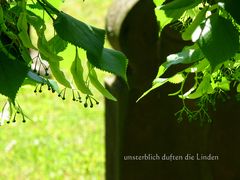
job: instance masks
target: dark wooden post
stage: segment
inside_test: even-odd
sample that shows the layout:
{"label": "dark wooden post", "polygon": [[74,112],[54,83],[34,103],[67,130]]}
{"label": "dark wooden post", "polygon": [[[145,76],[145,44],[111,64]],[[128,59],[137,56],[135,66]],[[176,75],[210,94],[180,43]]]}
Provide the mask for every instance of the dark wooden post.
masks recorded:
{"label": "dark wooden post", "polygon": [[[120,0],[115,2],[109,12],[107,23],[108,36],[113,47],[124,52],[127,56],[129,60],[128,76],[129,86],[128,89],[121,79],[117,78],[106,81],[107,88],[118,98],[118,102],[113,102],[106,99],[106,180],[144,180],[148,179],[155,180],[161,179],[166,180],[197,180],[240,179],[239,168],[240,158],[238,152],[240,152],[240,131],[239,115],[238,111],[240,108],[240,104],[229,100],[225,105],[217,104],[219,112],[213,112],[214,122],[203,126],[197,121],[190,123],[185,121],[179,124],[174,115],[182,106],[181,101],[175,97],[169,97],[168,94],[176,91],[176,87],[169,85],[164,86],[154,91],[137,103],[136,102],[137,98],[146,90],[150,87],[152,81],[156,75],[159,64],[163,62],[168,54],[178,52],[187,43],[182,41],[178,33],[170,28],[166,28],[162,31],[160,40],[158,37],[158,25],[154,13],[154,5],[152,1],[148,0]],[[192,154],[196,159],[196,153],[207,155],[210,154],[218,156],[219,160],[211,161],[193,160],[171,161],[132,161],[124,160],[124,156],[131,155],[157,154],[160,156],[170,153],[184,157],[188,154]],[[231,117],[231,119],[226,119],[226,117]]]}

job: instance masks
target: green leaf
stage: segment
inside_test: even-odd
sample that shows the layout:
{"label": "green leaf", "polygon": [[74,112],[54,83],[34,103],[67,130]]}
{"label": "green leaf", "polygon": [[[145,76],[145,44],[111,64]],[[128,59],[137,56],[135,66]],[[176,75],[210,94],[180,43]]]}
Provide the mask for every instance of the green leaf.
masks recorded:
{"label": "green leaf", "polygon": [[237,92],[240,93],[240,84],[238,84],[237,87]]}
{"label": "green leaf", "polygon": [[47,41],[45,35],[46,26],[41,18],[30,11],[28,11],[27,19],[28,23],[32,25],[36,31],[38,36],[38,49],[41,56],[44,60],[56,62],[54,61],[60,61],[64,59],[62,57],[57,55],[58,53],[66,48],[67,42],[66,42],[58,37],[59,36],[55,36],[49,41]]}
{"label": "green leaf", "polygon": [[167,13],[163,10],[155,9],[155,14],[160,24],[160,28],[162,29],[167,25],[173,21],[174,21],[181,17],[181,16],[183,12],[181,11],[175,11],[177,10],[171,11],[167,11]]}
{"label": "green leaf", "polygon": [[157,6],[161,5],[166,1],[164,0],[153,0],[154,4]]}
{"label": "green leaf", "polygon": [[163,5],[157,7],[155,11],[157,18],[157,19],[160,23],[161,27],[162,28],[171,22],[179,19],[185,11],[196,6],[201,3],[201,0],[176,0],[172,1]]}
{"label": "green leaf", "polygon": [[201,31],[197,30],[199,34],[199,38],[197,41],[197,43],[205,56],[209,61],[213,71],[217,65],[229,59],[235,55],[238,50],[239,46],[239,33],[230,21],[216,14],[211,16],[206,20],[206,22],[200,27]]}
{"label": "green leaf", "polygon": [[185,72],[195,73],[198,72],[204,71],[209,68],[210,65],[208,60],[206,59],[204,59],[198,62],[186,69],[185,68]]}
{"label": "green leaf", "polygon": [[21,41],[24,46],[24,47],[29,48],[36,49],[33,45],[27,31],[22,31],[18,34],[18,38],[19,37]]}
{"label": "green leaf", "polygon": [[78,89],[83,93],[90,95],[92,95],[92,93],[85,81],[83,75],[83,71],[84,71],[81,63],[81,59],[79,57],[77,47],[76,49],[76,53],[74,61],[72,63],[71,68],[71,72],[75,83]]}
{"label": "green leaf", "polygon": [[105,31],[86,24],[68,15],[63,12],[59,12],[55,21],[54,22],[54,27],[57,33],[62,39],[71,43],[76,46],[82,48],[87,51],[87,53],[91,55],[92,59],[92,61],[96,61],[96,62],[92,64],[98,64],[97,60],[100,58],[102,53],[105,35]]}
{"label": "green leaf", "polygon": [[102,85],[99,81],[97,77],[97,75],[93,67],[90,67],[89,70],[89,78],[91,82],[92,85],[104,96],[108,99],[115,101],[117,101],[117,99]]}
{"label": "green leaf", "polygon": [[175,84],[178,84],[184,81],[185,80],[185,76],[181,73],[179,73],[177,74],[172,77],[168,79],[168,82]]}
{"label": "green leaf", "polygon": [[240,6],[240,1],[238,0],[225,0],[225,8],[231,15],[238,24],[240,24],[240,12],[239,14]]}
{"label": "green leaf", "polygon": [[151,88],[145,92],[142,94],[144,95],[142,95],[138,98],[137,102],[140,100],[153,90],[163,85],[168,82],[168,78],[156,78],[153,82],[153,84]]}
{"label": "green leaf", "polygon": [[19,17],[18,20],[17,25],[19,32],[18,36],[22,42],[23,45],[27,48],[37,49],[33,46],[33,45],[29,36],[28,32],[28,28],[27,19],[26,17],[27,13],[25,12],[21,12]]}
{"label": "green leaf", "polygon": [[53,75],[58,82],[64,86],[68,88],[71,88],[71,84],[70,83],[66,78],[64,74],[60,69],[59,64],[59,62],[49,62],[50,68]]}
{"label": "green leaf", "polygon": [[174,0],[170,2],[165,5],[162,5],[160,8],[164,10],[186,10],[192,8],[196,6],[202,2],[202,0]]}
{"label": "green leaf", "polygon": [[208,7],[204,7],[198,14],[193,21],[182,34],[183,41],[184,40],[190,40],[192,39],[192,35],[196,28],[201,24],[204,19],[205,21],[205,16],[208,9]]}
{"label": "green leaf", "polygon": [[114,74],[121,77],[123,79],[127,82],[126,72],[127,68],[127,60],[125,55],[119,51],[114,50],[105,48],[104,47],[101,58],[98,60],[97,65],[93,59],[94,57],[91,56],[91,54],[87,53],[87,56],[90,63],[96,67],[100,69]]}
{"label": "green leaf", "polygon": [[28,28],[26,14],[25,12],[21,12],[17,22],[17,27],[19,31],[23,31],[21,30],[26,31],[28,30]]}
{"label": "green leaf", "polygon": [[21,55],[25,62],[28,64],[33,61],[32,60],[32,59],[29,52],[29,49],[25,47],[21,46],[19,47],[21,54]]}
{"label": "green leaf", "polygon": [[56,54],[57,54],[63,51],[67,48],[68,42],[67,42],[62,39],[57,35],[56,34],[53,38],[48,41],[48,45],[50,50]]}
{"label": "green leaf", "polygon": [[43,9],[41,5],[37,2],[32,4],[27,4],[29,8],[30,7],[31,9],[35,9],[42,10]]}
{"label": "green leaf", "polygon": [[24,80],[26,76],[28,71],[28,67],[26,66],[18,60],[12,60],[7,57],[4,53],[0,52],[0,58],[1,56],[0,63],[0,74],[1,72],[0,79],[0,93],[8,97],[14,102],[16,95]]}
{"label": "green leaf", "polygon": [[230,89],[230,83],[229,79],[228,81],[226,77],[222,77],[221,81],[216,83],[216,87],[224,90],[225,91],[229,91]]}
{"label": "green leaf", "polygon": [[41,29],[39,32],[39,36],[38,41],[37,43],[39,52],[42,58],[43,59],[48,61],[49,62],[55,62],[63,60],[64,59],[60,56],[58,56],[51,48],[53,47],[49,46],[49,45],[47,41],[44,33],[44,29]]}
{"label": "green leaf", "polygon": [[209,74],[205,76],[197,88],[196,91],[191,94],[190,94],[184,97],[190,99],[194,99],[198,98],[207,93],[208,94],[213,92],[213,89],[211,85],[211,78],[210,74]]}
{"label": "green leaf", "polygon": [[196,62],[204,58],[203,54],[200,49],[195,47],[196,46],[188,46],[190,47],[185,47],[181,52],[174,54],[172,54],[167,57],[167,61],[163,63],[160,67],[158,72],[157,77],[160,77],[170,66],[178,64],[188,64]]}
{"label": "green leaf", "polygon": [[144,93],[137,101],[139,101],[141,99],[153,90],[163,85],[168,82],[175,84],[178,84],[184,81],[185,78],[183,74],[181,73],[179,73],[169,78],[158,78],[154,79],[153,84],[151,88],[145,92]]}
{"label": "green leaf", "polygon": [[197,61],[198,61],[204,57],[200,49],[198,48],[194,48],[194,46],[184,48],[181,52],[176,54],[172,54],[167,57],[167,65],[166,63],[167,68],[171,66],[171,65],[182,64],[188,64],[193,63]]}
{"label": "green leaf", "polygon": [[28,23],[33,26],[36,31],[38,35],[41,35],[41,29],[44,29],[45,31],[46,27],[44,23],[44,20],[43,19],[32,12],[31,11],[27,11],[27,17],[26,15],[27,21]]}

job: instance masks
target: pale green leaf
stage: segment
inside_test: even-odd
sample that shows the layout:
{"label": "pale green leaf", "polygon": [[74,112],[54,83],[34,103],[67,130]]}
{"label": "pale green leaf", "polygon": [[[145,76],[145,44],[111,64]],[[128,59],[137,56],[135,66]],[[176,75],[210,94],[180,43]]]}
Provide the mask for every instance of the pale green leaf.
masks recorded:
{"label": "pale green leaf", "polygon": [[196,6],[202,2],[202,0],[174,0],[166,4],[161,6],[160,8],[164,10],[186,10],[192,8]]}
{"label": "pale green leaf", "polygon": [[213,89],[211,83],[211,77],[208,73],[208,75],[204,76],[203,80],[201,82],[198,86],[196,90],[196,91],[191,94],[187,95],[186,98],[191,99],[195,99],[200,97],[213,91]]}
{"label": "pale green leaf", "polygon": [[23,45],[27,48],[37,49],[33,46],[33,45],[29,36],[28,29],[27,15],[27,13],[25,12],[21,12],[19,16],[17,24],[17,29],[18,27],[19,32],[18,36],[22,42]]}
{"label": "pale green leaf", "polygon": [[208,9],[208,7],[204,7],[198,14],[193,21],[182,34],[183,41],[184,40],[190,40],[192,39],[192,35],[196,28],[202,23],[205,18],[206,13]]}
{"label": "pale green leaf", "polygon": [[39,52],[42,58],[43,59],[48,61],[49,62],[54,62],[63,60],[63,58],[62,57],[57,55],[49,45],[47,41],[44,33],[44,29],[41,29],[39,32],[39,36],[38,41],[37,43]]}
{"label": "pale green leaf", "polygon": [[168,82],[175,84],[178,84],[184,81],[185,80],[185,76],[181,73],[179,73],[177,74],[172,77],[168,79]]}
{"label": "pale green leaf", "polygon": [[167,24],[171,23],[171,22],[176,20],[181,16],[182,12],[178,11],[168,11],[167,15],[166,12],[163,10],[155,9],[155,14],[157,18],[157,21],[159,21],[160,27],[162,30]]}
{"label": "pale green leaf", "polygon": [[117,101],[117,99],[102,85],[99,81],[97,77],[97,75],[94,69],[95,68],[90,68],[89,71],[89,78],[91,82],[91,83],[102,95],[108,99],[115,101]]}
{"label": "pale green leaf", "polygon": [[185,11],[196,6],[200,3],[201,3],[201,0],[176,0],[172,1],[163,5],[158,6],[155,11],[155,13],[157,17],[157,19],[160,23],[161,28],[162,28],[171,22],[179,19]]}
{"label": "pale green leaf", "polygon": [[167,0],[153,0],[154,4],[157,6],[161,5]]}
{"label": "pale green leaf", "polygon": [[70,83],[67,79],[62,71],[61,72],[59,65],[60,67],[59,62],[49,62],[50,68],[53,75],[58,82],[64,86],[68,88],[71,88],[71,84]]}
{"label": "pale green leaf", "polygon": [[92,95],[92,93],[87,84],[86,83],[85,79],[84,81],[83,71],[84,71],[81,63],[81,59],[79,57],[78,51],[76,47],[76,53],[74,61],[72,62],[71,69],[71,73],[73,77],[75,83],[78,89],[83,93],[90,95]]}
{"label": "pale green leaf", "polygon": [[19,37],[21,41],[24,46],[24,47],[34,49],[36,49],[33,45],[27,31],[22,31],[18,34],[18,38]]}
{"label": "pale green leaf", "polygon": [[221,81],[216,83],[216,87],[217,87],[224,90],[225,91],[229,91],[230,89],[230,81],[226,79],[228,78],[224,77],[223,77]]}
{"label": "pale green leaf", "polygon": [[43,19],[32,12],[30,11],[26,11],[28,12],[26,18],[27,18],[27,22],[31,25],[33,26],[36,31],[38,35],[41,35],[41,29],[44,29],[45,31],[46,27],[44,23],[44,20]]}

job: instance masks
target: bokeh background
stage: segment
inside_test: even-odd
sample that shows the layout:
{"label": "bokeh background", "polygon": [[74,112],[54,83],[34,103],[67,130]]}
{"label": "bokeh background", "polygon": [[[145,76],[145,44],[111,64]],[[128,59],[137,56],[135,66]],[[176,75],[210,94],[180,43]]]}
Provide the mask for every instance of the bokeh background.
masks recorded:
{"label": "bokeh background", "polygon": [[[82,104],[72,101],[71,91],[67,91],[67,97],[65,101],[61,100],[57,95],[49,92],[45,86],[42,93],[34,93],[35,86],[24,86],[18,93],[17,101],[23,110],[31,119],[24,123],[21,122],[21,116],[16,123],[6,124],[0,127],[0,180],[28,180],[46,180],[50,179],[59,180],[63,179],[70,180],[99,180],[104,179],[104,164],[105,160],[104,141],[104,99],[99,93],[95,91],[95,98],[101,103],[93,108],[84,108]],[[104,28],[106,12],[111,2],[111,0],[77,0],[66,0],[60,7],[63,11],[89,24],[102,28]],[[61,66],[68,76],[69,67],[74,57],[74,47],[69,46],[66,52],[63,53],[64,61],[61,62]],[[4,106],[5,98],[0,95],[0,108]],[[105,74],[99,72],[100,79],[103,81]],[[53,32],[50,28],[48,34],[50,37]],[[57,3],[57,0],[51,0],[50,2]],[[80,54],[84,60],[84,54]],[[51,25],[50,19],[48,24]],[[107,42],[105,46],[109,46]]]}

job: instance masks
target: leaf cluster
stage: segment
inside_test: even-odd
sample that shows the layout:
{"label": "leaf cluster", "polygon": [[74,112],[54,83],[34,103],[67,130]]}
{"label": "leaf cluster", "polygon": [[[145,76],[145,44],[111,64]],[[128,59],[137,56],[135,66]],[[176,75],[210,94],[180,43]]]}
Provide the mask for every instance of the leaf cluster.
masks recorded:
{"label": "leaf cluster", "polygon": [[[151,89],[146,92],[143,96],[152,90],[168,82],[181,85],[178,91],[169,95],[176,95],[183,100],[183,109],[176,114],[182,119],[184,113],[188,115],[189,120],[193,119],[210,120],[210,118],[207,114],[208,104],[215,104],[217,97],[222,96],[222,93],[233,91],[236,97],[240,92],[240,78],[239,74],[240,68],[240,43],[239,39],[240,31],[240,15],[239,17],[240,3],[238,0],[220,0],[216,1],[188,0],[175,0],[167,3],[163,0],[155,0],[156,8],[156,15],[162,29],[167,25],[176,26],[185,41],[192,41],[192,45],[184,47],[181,52],[167,56],[166,60],[159,68],[158,74],[154,81]],[[178,65],[179,64],[185,64],[185,69],[177,71],[175,75],[168,77],[165,76],[165,72],[173,66]],[[192,110],[186,105],[185,101],[193,99],[198,103],[199,110]]]}
{"label": "leaf cluster", "polygon": [[[112,73],[127,81],[126,75],[127,59],[121,52],[105,48],[104,49],[105,31],[85,23],[59,10],[53,5],[46,0],[14,0],[12,1],[1,1],[0,4],[0,85],[0,93],[8,98],[10,104],[18,109],[15,98],[19,89],[24,85],[28,84],[37,86],[33,92],[42,92],[42,87],[46,86],[53,92],[57,92],[59,97],[65,99],[66,91],[72,91],[73,100],[82,102],[81,96],[85,96],[84,107],[88,106],[92,107],[94,102],[99,103],[95,99],[91,88],[94,87],[107,98],[113,100],[117,100],[111,93],[106,90],[99,80],[95,68]],[[76,46],[75,57],[72,61],[71,70],[70,68],[71,77],[67,77],[59,63],[64,60],[60,54],[68,47],[68,43]],[[54,31],[52,37],[46,37],[46,14],[50,17]],[[80,58],[79,51],[84,51],[87,56],[87,68],[82,68],[85,61]],[[29,29],[33,28],[37,36],[37,43],[33,44]],[[32,51],[37,52],[36,56],[30,56]],[[39,10],[43,15],[39,17]]]}

